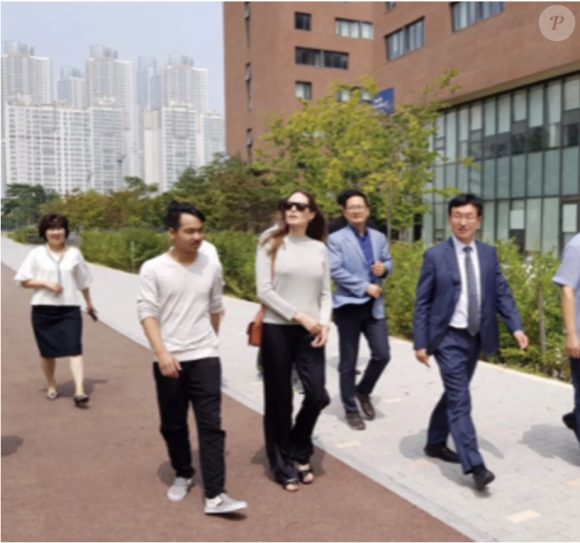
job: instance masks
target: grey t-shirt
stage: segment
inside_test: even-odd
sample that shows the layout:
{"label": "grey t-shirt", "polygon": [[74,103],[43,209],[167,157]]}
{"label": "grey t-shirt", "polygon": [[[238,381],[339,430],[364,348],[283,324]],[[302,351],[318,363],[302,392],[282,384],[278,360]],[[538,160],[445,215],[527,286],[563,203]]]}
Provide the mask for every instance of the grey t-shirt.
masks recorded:
{"label": "grey t-shirt", "polygon": [[578,334],[580,335],[580,233],[572,238],[565,248],[562,257],[562,261],[556,276],[554,277],[553,282],[561,287],[566,286],[575,290],[576,312],[576,325]]}
{"label": "grey t-shirt", "polygon": [[297,324],[292,318],[299,312],[303,312],[317,320],[323,325],[329,325],[331,319],[332,301],[328,253],[325,244],[308,237],[298,238],[287,235],[277,252],[275,260],[274,278],[272,279],[271,259],[268,254],[269,244],[263,247],[262,242],[267,232],[261,238],[257,253],[256,273],[257,295],[261,302],[267,307],[264,322],[271,324]]}

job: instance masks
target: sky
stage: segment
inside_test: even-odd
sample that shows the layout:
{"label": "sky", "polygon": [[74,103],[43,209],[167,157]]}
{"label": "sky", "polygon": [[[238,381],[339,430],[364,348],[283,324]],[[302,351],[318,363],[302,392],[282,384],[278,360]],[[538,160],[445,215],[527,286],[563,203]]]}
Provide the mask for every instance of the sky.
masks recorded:
{"label": "sky", "polygon": [[104,45],[118,51],[118,58],[136,63],[138,56],[150,56],[164,62],[170,53],[181,53],[193,58],[195,66],[210,69],[210,107],[224,114],[224,76],[222,14],[222,2],[74,2],[1,2],[1,33],[3,41],[13,39],[35,47],[35,55],[50,57],[53,63],[54,81],[58,80],[61,67],[69,66],[80,68],[84,73],[90,45]]}

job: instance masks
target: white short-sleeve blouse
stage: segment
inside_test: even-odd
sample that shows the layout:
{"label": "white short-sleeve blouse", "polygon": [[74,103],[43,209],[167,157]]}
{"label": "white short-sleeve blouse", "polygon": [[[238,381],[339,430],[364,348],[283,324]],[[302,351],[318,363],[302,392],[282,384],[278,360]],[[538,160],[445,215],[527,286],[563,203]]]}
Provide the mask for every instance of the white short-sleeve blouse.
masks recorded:
{"label": "white short-sleeve blouse", "polygon": [[79,292],[89,287],[92,281],[91,273],[80,251],[73,247],[67,247],[60,263],[51,257],[47,247],[43,245],[35,248],[30,252],[20,267],[15,277],[15,281],[20,284],[24,281],[31,280],[49,281],[61,284],[63,288],[63,293],[59,295],[45,289],[36,289],[32,298],[32,305],[75,306],[81,306]]}

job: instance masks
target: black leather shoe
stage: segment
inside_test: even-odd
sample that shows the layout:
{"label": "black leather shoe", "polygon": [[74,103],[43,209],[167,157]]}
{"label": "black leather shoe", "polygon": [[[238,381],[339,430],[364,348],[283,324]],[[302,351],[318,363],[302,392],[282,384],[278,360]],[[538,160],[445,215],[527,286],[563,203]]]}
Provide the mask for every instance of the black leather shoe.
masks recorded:
{"label": "black leather shoe", "polygon": [[563,421],[566,427],[574,431],[578,431],[576,417],[574,413],[566,413],[562,418]]}
{"label": "black leather shoe", "polygon": [[362,394],[357,392],[356,397],[360,404],[362,409],[363,413],[368,420],[374,420],[375,416],[375,411],[370,399],[370,395]]}
{"label": "black leather shoe", "polygon": [[366,427],[364,422],[358,412],[346,412],[346,419],[347,423],[352,429],[359,430],[364,430]]}
{"label": "black leather shoe", "polygon": [[426,455],[433,458],[437,458],[450,463],[460,463],[457,453],[448,448],[446,444],[427,444],[424,450]]}
{"label": "black leather shoe", "polygon": [[477,490],[481,491],[485,489],[485,487],[495,480],[495,475],[484,466],[473,473],[473,479]]}

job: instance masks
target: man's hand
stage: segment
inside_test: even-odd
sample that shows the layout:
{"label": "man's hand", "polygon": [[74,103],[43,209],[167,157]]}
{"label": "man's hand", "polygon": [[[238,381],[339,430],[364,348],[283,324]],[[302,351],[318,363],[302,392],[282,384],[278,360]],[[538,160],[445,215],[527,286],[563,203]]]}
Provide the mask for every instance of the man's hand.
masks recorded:
{"label": "man's hand", "polygon": [[50,291],[54,293],[55,295],[60,296],[63,292],[63,286],[55,282],[53,282],[47,281],[45,284],[45,288]]}
{"label": "man's hand", "polygon": [[580,359],[580,337],[576,334],[571,334],[567,336],[566,343],[566,352],[571,358]]}
{"label": "man's hand", "polygon": [[166,377],[174,378],[178,378],[181,370],[180,364],[176,358],[168,352],[165,352],[158,356],[159,360],[159,368],[162,374]]}
{"label": "man's hand", "polygon": [[415,353],[416,359],[423,364],[424,364],[428,367],[430,367],[429,360],[429,356],[426,349],[416,350]]}
{"label": "man's hand", "polygon": [[387,270],[383,262],[377,261],[371,268],[376,277],[383,277],[386,273]]}
{"label": "man's hand", "polygon": [[322,329],[321,324],[312,317],[302,312],[298,312],[293,319],[304,327],[307,331],[316,336],[321,333]]}
{"label": "man's hand", "polygon": [[513,334],[519,345],[520,350],[525,350],[529,345],[529,340],[528,338],[523,331],[517,331]]}
{"label": "man's hand", "polygon": [[328,336],[329,330],[328,326],[323,326],[321,332],[317,335],[312,343],[312,347],[317,348],[321,348],[325,346],[327,344],[328,340]]}
{"label": "man's hand", "polygon": [[380,286],[372,284],[368,286],[367,293],[367,294],[376,299],[378,299],[382,294],[383,290]]}

